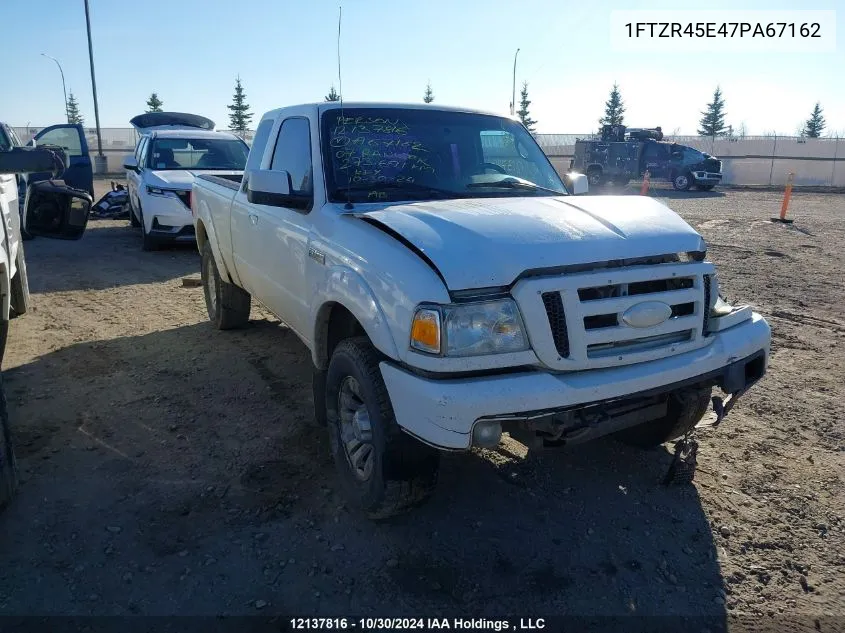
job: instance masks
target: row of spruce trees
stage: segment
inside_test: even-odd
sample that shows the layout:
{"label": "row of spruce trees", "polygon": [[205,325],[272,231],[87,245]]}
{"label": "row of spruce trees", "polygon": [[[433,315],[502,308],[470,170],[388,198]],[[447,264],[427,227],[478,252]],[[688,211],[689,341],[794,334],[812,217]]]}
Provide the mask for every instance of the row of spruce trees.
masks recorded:
{"label": "row of spruce trees", "polygon": [[[700,136],[713,137],[735,137],[736,133],[732,125],[726,123],[727,114],[725,108],[725,101],[720,87],[716,86],[711,102],[707,104],[701,115],[697,132]],[[599,125],[624,125],[625,106],[618,85],[614,83],[608,99],[605,104],[605,113],[599,120]],[[800,136],[808,138],[819,138],[822,134],[826,125],[821,105],[817,102],[814,107],[809,118],[801,125]],[[744,123],[738,131],[740,136],[745,136]]]}
{"label": "row of spruce trees", "polygon": [[[738,131],[740,136],[744,136],[744,123],[737,132],[731,124],[726,123],[727,115],[725,101],[719,86],[717,86],[711,101],[702,113],[697,132],[700,136],[715,137],[734,137]],[[228,105],[230,124],[228,128],[243,136],[248,129],[253,117],[239,75],[236,80],[232,103]],[[598,119],[600,125],[624,125],[625,107],[618,84],[614,83],[605,106],[604,115]],[[820,138],[825,128],[826,124],[821,105],[817,101],[808,119],[801,126],[800,136],[808,138]],[[531,132],[535,132],[536,122],[531,116],[529,109],[531,102],[528,95],[528,82],[523,82],[521,89],[519,107],[516,113],[520,120]],[[77,100],[71,90],[67,102],[68,123],[84,123]],[[156,92],[152,92],[146,103],[147,112],[163,112],[163,102]],[[423,94],[423,102],[432,103],[435,97],[429,80]],[[329,102],[341,100],[333,84],[324,99]]]}

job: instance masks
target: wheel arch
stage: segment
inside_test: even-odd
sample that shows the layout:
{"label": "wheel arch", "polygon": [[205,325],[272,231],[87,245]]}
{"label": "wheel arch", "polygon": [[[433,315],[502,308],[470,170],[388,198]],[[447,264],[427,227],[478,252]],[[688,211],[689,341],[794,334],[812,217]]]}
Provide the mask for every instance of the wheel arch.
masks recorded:
{"label": "wheel arch", "polygon": [[202,254],[205,244],[208,243],[211,249],[218,271],[222,280],[228,283],[234,283],[219,249],[214,231],[213,225],[204,221],[202,217],[198,215],[195,221],[195,234],[198,251]]}
{"label": "wheel arch", "polygon": [[335,269],[329,276],[328,284],[322,297],[315,297],[313,314],[312,359],[316,368],[320,370],[326,369],[334,346],[346,337],[365,334],[378,351],[394,359],[398,358],[396,346],[386,318],[371,291],[362,278],[351,270],[343,269]]}
{"label": "wheel arch", "polygon": [[11,300],[11,280],[9,276],[9,271],[7,263],[4,256],[2,263],[0,263],[0,293],[2,296],[2,304],[0,304],[0,320],[8,321],[10,316]]}

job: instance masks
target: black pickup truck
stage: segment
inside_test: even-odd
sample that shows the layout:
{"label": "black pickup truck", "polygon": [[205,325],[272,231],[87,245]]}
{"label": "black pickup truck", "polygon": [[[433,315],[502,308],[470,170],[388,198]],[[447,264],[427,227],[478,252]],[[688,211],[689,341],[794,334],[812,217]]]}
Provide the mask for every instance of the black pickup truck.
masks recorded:
{"label": "black pickup truck", "polygon": [[651,180],[669,180],[676,190],[685,191],[694,186],[700,190],[709,190],[722,181],[721,161],[707,154],[687,146],[663,141],[661,128],[648,129],[619,126],[603,126],[601,139],[589,140],[577,139],[570,170],[588,175],[590,185],[595,186],[610,183],[617,185],[625,185],[632,179],[641,178],[647,170]]}

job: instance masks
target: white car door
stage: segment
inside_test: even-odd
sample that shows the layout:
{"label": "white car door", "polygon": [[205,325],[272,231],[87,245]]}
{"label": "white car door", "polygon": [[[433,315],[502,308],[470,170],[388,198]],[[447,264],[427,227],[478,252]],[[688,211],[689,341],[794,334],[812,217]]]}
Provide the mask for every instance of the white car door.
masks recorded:
{"label": "white car door", "polygon": [[[301,336],[305,336],[308,316],[309,291],[306,287],[305,274],[310,226],[309,214],[312,204],[298,204],[298,208],[249,203],[243,188],[236,196],[232,211],[232,236],[237,268],[246,287],[263,303]],[[300,197],[313,199],[313,186],[310,124],[308,118],[296,116],[285,119],[280,126],[269,167],[270,171],[287,171],[291,178],[291,192]]]}
{"label": "white car door", "polygon": [[18,203],[17,182],[16,176],[12,174],[0,174],[0,211],[6,226],[6,232],[8,240],[7,246],[9,259],[9,278],[13,277],[16,273],[16,258],[20,240]]}
{"label": "white car door", "polygon": [[132,170],[127,170],[126,176],[127,182],[127,187],[133,208],[137,210],[139,207],[139,189],[142,185],[142,158],[149,136],[142,136],[137,145],[134,155],[137,162],[137,167]]}

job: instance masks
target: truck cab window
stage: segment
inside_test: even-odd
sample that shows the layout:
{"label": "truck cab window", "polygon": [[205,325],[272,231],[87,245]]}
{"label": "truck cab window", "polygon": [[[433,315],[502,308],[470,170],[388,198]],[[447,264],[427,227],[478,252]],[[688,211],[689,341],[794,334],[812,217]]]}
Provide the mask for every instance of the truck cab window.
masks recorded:
{"label": "truck cab window", "polygon": [[272,128],[274,124],[274,119],[268,118],[260,122],[253,140],[252,146],[245,168],[246,171],[257,169],[261,168],[261,162],[264,155],[264,151],[268,142]]}
{"label": "truck cab window", "polygon": [[311,195],[313,191],[310,127],[307,119],[301,118],[292,118],[284,121],[279,132],[274,150],[270,169],[274,171],[284,170],[290,174],[293,195]]}

